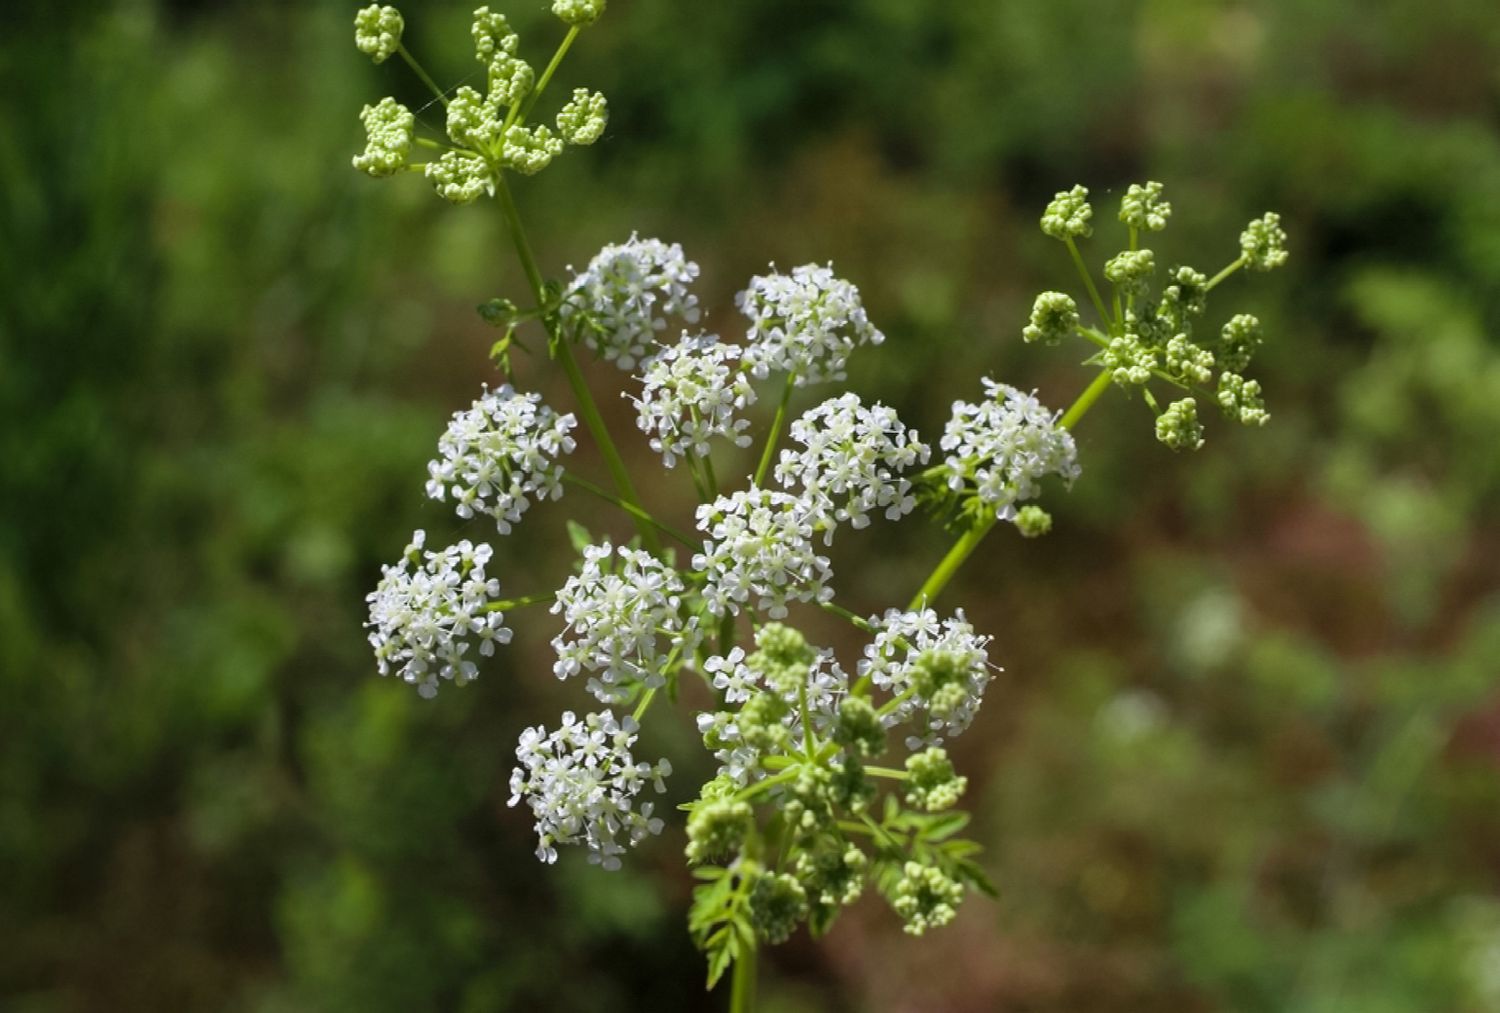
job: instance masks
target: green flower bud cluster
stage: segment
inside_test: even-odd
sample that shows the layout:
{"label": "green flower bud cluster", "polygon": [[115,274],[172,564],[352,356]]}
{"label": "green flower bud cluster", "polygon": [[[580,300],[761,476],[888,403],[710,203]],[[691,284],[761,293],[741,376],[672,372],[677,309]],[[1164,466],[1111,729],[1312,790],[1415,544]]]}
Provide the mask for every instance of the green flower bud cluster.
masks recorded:
{"label": "green flower bud cluster", "polygon": [[1073,335],[1079,326],[1080,318],[1076,302],[1064,293],[1049,291],[1037,296],[1031,313],[1030,322],[1022,331],[1023,340],[1030,344],[1039,341],[1049,345],[1057,344],[1064,338]]}
{"label": "green flower bud cluster", "polygon": [[1286,248],[1287,236],[1280,223],[1280,216],[1273,211],[1249,223],[1239,239],[1245,265],[1252,270],[1267,271],[1284,265],[1288,255]]}
{"label": "green flower bud cluster", "polygon": [[1154,231],[1162,231],[1166,226],[1172,210],[1171,204],[1161,200],[1164,188],[1160,182],[1151,181],[1144,184],[1131,184],[1121,202],[1119,220],[1132,229]]}
{"label": "green flower bud cluster", "polygon": [[741,846],[753,828],[753,813],[749,803],[730,797],[707,800],[695,807],[687,822],[688,844],[685,853],[690,862],[696,864],[733,853]]}
{"label": "green flower bud cluster", "polygon": [[906,800],[911,805],[929,812],[937,812],[954,807],[967,788],[967,778],[957,775],[946,751],[938,746],[907,757],[905,764],[908,774]]}
{"label": "green flower bud cluster", "polygon": [[1222,327],[1219,363],[1225,370],[1241,374],[1249,365],[1263,341],[1263,335],[1259,320],[1251,314],[1237,314]]}
{"label": "green flower bud cluster", "polygon": [[1238,374],[1226,371],[1219,377],[1218,400],[1226,417],[1246,425],[1262,426],[1270,420],[1261,397],[1261,388],[1258,381],[1245,379]]}
{"label": "green flower bud cluster", "polygon": [[355,17],[356,45],[359,51],[369,55],[375,64],[380,64],[399,50],[404,27],[403,17],[395,7],[372,4],[357,12]]}
{"label": "green flower bud cluster", "polygon": [[1166,370],[1173,375],[1187,379],[1200,384],[1206,384],[1211,381],[1215,362],[1213,354],[1207,350],[1195,344],[1184,333],[1179,333],[1168,341],[1165,351],[1164,360]]}
{"label": "green flower bud cluster", "polygon": [[1070,190],[1057,193],[1041,218],[1042,231],[1052,237],[1063,241],[1074,238],[1085,238],[1092,234],[1091,218],[1092,208],[1087,199],[1089,191],[1079,184]]}
{"label": "green flower bud cluster", "polygon": [[1111,371],[1114,382],[1123,386],[1131,385],[1138,386],[1146,384],[1151,378],[1153,370],[1157,368],[1157,356],[1155,351],[1136,334],[1126,333],[1112,339],[1100,355],[1100,362],[1103,367]]}
{"label": "green flower bud cluster", "polygon": [[586,26],[595,22],[603,13],[607,5],[607,0],[553,0],[552,11],[563,22],[572,26]]}
{"label": "green flower bud cluster", "polygon": [[[470,30],[476,59],[486,67],[486,93],[465,85],[438,96],[446,107],[447,146],[426,139],[419,143],[443,150],[435,160],[419,164],[439,196],[459,205],[495,192],[503,172],[533,175],[545,169],[568,145],[589,145],[601,138],[607,124],[607,104],[603,94],[577,87],[557,115],[556,128],[526,121],[542,87],[531,65],[517,55],[521,40],[504,15],[482,6],[475,10]],[[365,153],[355,159],[356,167],[372,175],[386,176],[406,167],[414,140],[411,114],[388,100],[362,114],[369,140]],[[356,46],[380,62],[399,50],[435,93],[437,88],[399,43],[404,24],[395,8],[372,5],[356,15]],[[556,0],[553,11],[570,26],[592,24],[604,10],[604,0]]]}
{"label": "green flower bud cluster", "polygon": [[1151,278],[1155,271],[1154,254],[1150,249],[1123,251],[1107,263],[1104,270],[1105,276],[1116,288],[1122,296],[1134,299],[1143,297],[1148,291]]}
{"label": "green flower bud cluster", "polygon": [[1036,538],[1047,534],[1052,529],[1052,517],[1047,511],[1035,504],[1028,504],[1019,510],[1014,519],[1014,523],[1021,535],[1026,538]]}
{"label": "green flower bud cluster", "polygon": [[365,105],[361,113],[361,120],[368,136],[365,152],[353,158],[353,167],[374,177],[389,176],[401,170],[407,163],[413,142],[414,115],[393,98],[387,97],[374,106]]}
{"label": "green flower bud cluster", "polygon": [[907,922],[904,928],[907,933],[918,936],[923,935],[928,929],[947,925],[956,915],[956,909],[964,897],[964,887],[937,867],[912,861],[905,864],[902,876],[895,888],[892,903],[893,908]]}
{"label": "green flower bud cluster", "polygon": [[[1238,257],[1212,278],[1190,266],[1174,265],[1157,278],[1156,253],[1137,245],[1142,232],[1163,232],[1173,213],[1158,181],[1130,185],[1121,200],[1118,218],[1129,230],[1129,247],[1108,259],[1102,273],[1116,290],[1112,308],[1106,305],[1076,247],[1069,251],[1085,282],[1098,323],[1084,320],[1077,303],[1064,293],[1048,291],[1037,297],[1022,336],[1025,341],[1055,343],[1074,333],[1094,343],[1098,349],[1090,362],[1105,371],[1113,382],[1129,391],[1141,389],[1144,401],[1156,414],[1156,438],[1173,449],[1197,449],[1204,441],[1195,397],[1179,397],[1163,412],[1148,387],[1155,379],[1217,400],[1227,417],[1246,425],[1264,425],[1268,419],[1259,382],[1243,376],[1264,339],[1258,319],[1248,314],[1236,314],[1216,334],[1195,334],[1211,291],[1241,267],[1263,272],[1285,264],[1287,237],[1278,214],[1270,212],[1249,223],[1240,236]],[[1076,186],[1055,196],[1041,219],[1043,233],[1068,242],[1092,234],[1087,188]],[[1016,522],[1024,535],[1034,522]]]}
{"label": "green flower bud cluster", "polygon": [[851,754],[866,758],[877,756],[884,752],[886,741],[885,729],[874,705],[867,698],[850,695],[840,702],[837,721],[833,729],[833,739]]}
{"label": "green flower bud cluster", "polygon": [[795,863],[796,877],[803,887],[809,902],[809,921],[815,933],[826,931],[840,907],[854,903],[862,894],[869,863],[865,854],[857,847],[851,844],[840,847],[837,841],[830,841],[798,855]]}
{"label": "green flower bud cluster", "polygon": [[1203,445],[1203,429],[1198,420],[1196,399],[1189,397],[1174,402],[1157,417],[1155,427],[1157,440],[1174,450],[1197,450]]}
{"label": "green flower bud cluster", "polygon": [[773,944],[785,942],[809,913],[807,892],[795,876],[788,874],[765,873],[756,878],[750,894],[750,911],[755,932],[762,939]]}
{"label": "green flower bud cluster", "polygon": [[580,146],[591,145],[601,137],[606,126],[608,117],[606,98],[600,93],[577,87],[569,101],[558,114],[556,121],[559,133],[568,144]]}

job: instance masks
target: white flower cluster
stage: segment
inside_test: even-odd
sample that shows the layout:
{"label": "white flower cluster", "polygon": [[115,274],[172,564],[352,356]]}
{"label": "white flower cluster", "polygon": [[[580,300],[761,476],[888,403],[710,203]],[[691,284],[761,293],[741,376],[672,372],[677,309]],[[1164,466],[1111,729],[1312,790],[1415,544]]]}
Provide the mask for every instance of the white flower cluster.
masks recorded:
{"label": "white flower cluster", "polygon": [[697,298],[687,287],[699,276],[699,265],[686,259],[680,245],[632,236],[628,243],[605,246],[568,285],[559,312],[564,323],[597,353],[624,370],[630,370],[650,352],[670,318],[693,324],[701,317]]}
{"label": "white flower cluster", "polygon": [[661,779],[671,774],[671,764],[664,758],[654,765],[635,762],[630,750],[637,737],[638,725],[632,717],[618,722],[610,710],[579,718],[565,711],[561,726],[549,734],[542,725],[523,731],[515,754],[522,765],[511,774],[509,805],[515,806],[524,795],[536,820],[538,858],[550,864],[557,860],[557,844],[583,844],[588,848],[591,861],[611,870],[618,869],[625,848],[661,831],[662,820],[652,816],[653,805],[648,802],[635,809],[635,800],[647,782],[653,782],[658,794],[666,789]]}
{"label": "white flower cluster", "polygon": [[783,486],[801,485],[806,503],[825,531],[825,542],[830,541],[837,523],[848,522],[857,529],[869,525],[871,511],[883,509],[886,517],[894,521],[914,509],[916,502],[911,483],[900,475],[907,467],[927,461],[931,450],[903,425],[894,410],[878,403],[867,409],[856,394],[850,393],[824,402],[791,423],[791,438],[805,447],[803,451],[782,450],[775,474]]}
{"label": "white flower cluster", "polygon": [[563,469],[556,459],[576,446],[569,433],[577,425],[573,414],[559,415],[541,402],[539,394],[518,394],[509,384],[494,390],[486,390],[470,409],[455,413],[438,446],[441,457],[429,462],[428,496],[441,501],[451,493],[459,516],[467,519],[481,512],[495,519],[500,534],[507,534],[535,500],[561,498]]}
{"label": "white flower cluster", "polygon": [[486,576],[485,568],[493,552],[487,543],[475,546],[466,540],[437,552],[423,552],[425,532],[417,530],[400,563],[383,566],[381,582],[368,597],[370,638],[381,676],[397,672],[403,680],[416,686],[420,695],[429,699],[436,694],[440,677],[461,685],[477,675],[477,666],[465,657],[473,640],[478,642],[480,655],[491,656],[495,643],[509,643],[513,631],[503,626],[503,614],[488,607],[499,594],[498,580]]}
{"label": "white flower cluster", "polygon": [[858,673],[902,701],[888,719],[890,725],[921,715],[926,734],[907,740],[910,747],[940,743],[942,734],[957,735],[969,728],[992,674],[987,652],[991,637],[976,633],[960,609],[950,618],[942,621],[934,610],[904,612],[893,609],[870,621],[877,631],[858,667]]}
{"label": "white flower cluster", "polygon": [[754,606],[776,620],[786,615],[788,601],[828,601],[834,593],[825,584],[832,575],[828,559],[817,554],[812,542],[813,522],[800,497],[777,491],[751,488],[697,507],[697,527],[708,536],[702,553],[693,556],[693,568],[704,573],[706,581],[703,593],[709,610],[716,615],[737,612],[755,596]]}
{"label": "white flower cluster", "polygon": [[551,642],[558,656],[553,672],[562,680],[584,671],[592,674],[586,688],[604,704],[624,703],[633,684],[654,688],[665,683],[665,669],[670,657],[691,658],[697,649],[698,633],[695,619],[684,620],[678,612],[686,588],[676,571],[647,552],[622,546],[615,550],[608,542],[585,548],[582,572],[570,577],[558,592],[551,612],[563,615],[567,627]]}
{"label": "white flower cluster", "polygon": [[755,376],[763,379],[772,371],[789,372],[798,386],[843,379],[849,354],[859,345],[880,345],[885,336],[871,324],[861,302],[859,290],[850,282],[835,277],[830,266],[804,265],[785,275],[777,272],[752,278],[748,288],[735,298],[740,311],[750,320],[748,347],[743,358]]}
{"label": "white flower cluster", "polygon": [[[711,712],[700,712],[696,719],[699,733],[716,745],[713,752],[720,765],[719,772],[742,785],[764,776],[762,744],[769,738],[756,723],[760,715],[751,715],[743,709],[727,709]],[[805,685],[808,716],[816,735],[826,737],[838,719],[839,705],[849,691],[849,678],[833,656],[833,651],[825,649],[817,653],[810,666]],[[747,661],[745,649],[736,646],[725,656],[710,657],[704,664],[704,672],[714,688],[723,691],[726,704],[742,704],[758,693],[775,690]],[[786,741],[796,743],[802,742],[801,696],[796,687],[783,687],[780,694],[787,707],[779,722],[786,731]]]}
{"label": "white flower cluster", "polygon": [[1057,425],[1060,414],[1051,412],[1033,396],[986,378],[983,382],[990,397],[978,404],[956,401],[940,445],[946,456],[942,466],[949,489],[963,497],[975,497],[1002,520],[1013,518],[1016,504],[1037,496],[1041,478],[1054,473],[1070,483],[1081,473],[1072,434]]}
{"label": "white flower cluster", "polygon": [[718,435],[741,447],[750,445],[749,420],[735,415],[756,401],[756,394],[748,378],[736,366],[742,350],[711,335],[685,336],[676,344],[665,348],[646,362],[641,378],[642,396],[632,399],[637,409],[639,428],[650,436],[650,446],[662,455],[664,465],[671,468],[680,456],[706,457],[710,453],[709,440]]}

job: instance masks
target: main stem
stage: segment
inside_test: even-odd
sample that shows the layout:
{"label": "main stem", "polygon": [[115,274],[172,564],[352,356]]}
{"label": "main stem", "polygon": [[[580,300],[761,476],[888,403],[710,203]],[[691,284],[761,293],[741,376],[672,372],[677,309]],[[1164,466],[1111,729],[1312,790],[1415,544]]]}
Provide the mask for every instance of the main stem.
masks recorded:
{"label": "main stem", "polygon": [[[548,312],[542,320],[577,402],[579,410],[600,451],[621,499],[643,515],[649,516],[641,504],[622,459],[611,437],[566,339],[560,332],[555,313]],[[520,220],[519,214],[505,178],[499,176],[496,192],[512,241],[539,306],[546,306],[546,286]],[[645,546],[654,554],[660,555],[661,547],[655,528],[632,510],[632,518]]]}
{"label": "main stem", "polygon": [[734,964],[730,1005],[730,1013],[750,1013],[754,1005],[757,952],[756,948],[742,950]]}

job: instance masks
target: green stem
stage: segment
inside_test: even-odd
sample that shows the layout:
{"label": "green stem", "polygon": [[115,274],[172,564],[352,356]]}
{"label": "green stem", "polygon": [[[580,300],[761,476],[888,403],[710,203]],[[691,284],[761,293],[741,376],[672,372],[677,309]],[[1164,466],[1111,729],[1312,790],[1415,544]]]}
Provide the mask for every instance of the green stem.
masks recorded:
{"label": "green stem", "polygon": [[908,780],[909,774],[905,771],[891,768],[865,765],[862,771],[872,776],[898,780]]}
{"label": "green stem", "polygon": [[593,494],[625,511],[637,520],[646,523],[691,549],[697,549],[700,543],[688,535],[658,520],[647,511],[611,493],[599,486],[570,472],[564,472],[563,480]]}
{"label": "green stem", "polygon": [[794,384],[795,373],[789,372],[767,437],[767,441],[755,474],[754,483],[755,487],[762,487],[766,475],[769,471]]}
{"label": "green stem", "polygon": [[538,604],[552,603],[555,599],[555,593],[548,592],[534,594],[526,596],[489,603],[485,608],[486,612],[506,611],[517,608]]}
{"label": "green stem", "polygon": [[646,691],[632,714],[632,718],[637,722],[639,721],[649,707],[658,692],[657,688],[652,688]]}
{"label": "green stem", "polygon": [[998,521],[998,517],[989,514],[983,521],[964,532],[937,566],[907,606],[909,611],[928,607]]}
{"label": "green stem", "polygon": [[742,948],[735,962],[732,980],[730,1007],[730,1013],[749,1013],[754,1009],[757,950],[752,948]]}
{"label": "green stem", "polygon": [[1245,259],[1242,255],[1219,272],[1211,279],[1207,283],[1204,290],[1206,292],[1210,291],[1233,274],[1244,265]]}
{"label": "green stem", "polygon": [[438,100],[446,107],[448,103],[446,95],[437,85],[406,48],[403,44],[398,44],[397,52],[419,78],[433,93]]}
{"label": "green stem", "polygon": [[547,87],[566,54],[581,31],[581,25],[572,25],[530,94],[522,105],[519,121],[524,122]]}
{"label": "green stem", "polygon": [[1060,428],[1071,430],[1101,396],[1112,384],[1112,372],[1104,369],[1096,377],[1090,385],[1064,413],[1059,423]]}
{"label": "green stem", "polygon": [[[660,554],[660,541],[640,502],[621,457],[611,437],[566,339],[560,332],[555,316],[548,314],[544,322],[586,425],[594,437],[622,501],[631,505],[636,526],[646,547],[655,554]],[[518,256],[538,304],[545,305],[547,301],[545,283],[524,231],[515,203],[505,178],[502,174],[497,179],[496,193]]]}
{"label": "green stem", "polygon": [[820,607],[829,612],[845,619],[864,632],[871,633],[875,632],[875,628],[869,621],[849,610],[832,602],[819,602]]}
{"label": "green stem", "polygon": [[1110,315],[1073,238],[1070,236],[1065,238],[1065,243],[1074,264],[1081,276],[1085,284],[1095,308],[1103,322],[1107,323],[1110,319]]}

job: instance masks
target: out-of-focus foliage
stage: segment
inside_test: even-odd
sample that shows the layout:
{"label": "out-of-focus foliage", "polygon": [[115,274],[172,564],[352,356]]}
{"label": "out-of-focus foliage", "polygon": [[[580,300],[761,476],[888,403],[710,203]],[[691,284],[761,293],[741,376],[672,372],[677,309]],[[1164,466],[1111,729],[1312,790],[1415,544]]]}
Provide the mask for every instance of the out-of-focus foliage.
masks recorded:
{"label": "out-of-focus foliage", "polygon": [[[1219,427],[1198,455],[1171,456],[1154,441],[1145,408],[1115,397],[1079,430],[1083,475],[1046,539],[988,544],[954,591],[1008,670],[963,746],[999,903],[971,902],[953,926],[913,943],[873,906],[768,969],[767,1002],[784,1009],[1500,1011],[1500,1002],[1500,109],[1500,20],[1482,0],[1241,4],[1171,0],[992,5],[881,0],[707,4],[619,0],[563,75],[611,95],[611,127],[597,147],[517,189],[544,261],[555,273],[635,229],[680,240],[706,268],[701,294],[726,328],[732,292],[764,264],[835,260],[891,341],[855,362],[854,383],[930,433],[985,371],[1065,404],[1086,377],[1063,356],[1019,341],[1033,292],[1070,283],[1068,267],[1034,223],[1052,191],[1084,181],[1103,202],[1137,179],[1160,178],[1182,213],[1164,255],[1194,258],[1263,210],[1284,212],[1294,258],[1249,297],[1272,339],[1262,354],[1274,421],[1251,440]],[[561,709],[545,654],[554,619],[528,613],[515,644],[473,686],[429,702],[375,675],[360,629],[362,596],[414,527],[449,523],[421,498],[423,469],[446,414],[474,396],[493,335],[472,307],[521,288],[490,215],[433,201],[418,178],[376,187],[351,170],[361,104],[389,93],[420,108],[422,91],[394,61],[375,68],[353,51],[345,6],[20,3],[0,43],[0,1004],[13,1010],[436,1010],[697,1008],[701,968],[684,931],[680,835],[642,849],[630,874],[534,863],[528,826],[503,805],[514,734]],[[905,598],[943,548],[942,533],[907,524],[839,550],[841,601],[861,611]],[[516,594],[557,584],[565,515],[548,507],[527,521],[556,535],[503,541],[496,570]],[[445,82],[475,69],[447,40],[464,38],[463,5],[426,3],[409,42]],[[689,776],[705,763],[685,733],[659,720],[646,730]],[[515,14],[529,40],[554,30],[537,3]]]}

